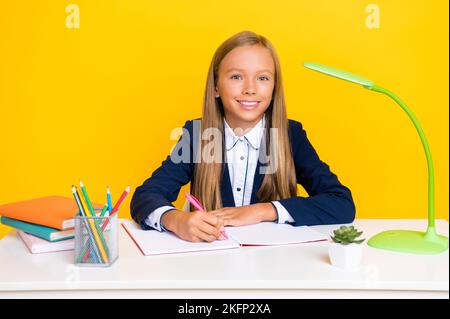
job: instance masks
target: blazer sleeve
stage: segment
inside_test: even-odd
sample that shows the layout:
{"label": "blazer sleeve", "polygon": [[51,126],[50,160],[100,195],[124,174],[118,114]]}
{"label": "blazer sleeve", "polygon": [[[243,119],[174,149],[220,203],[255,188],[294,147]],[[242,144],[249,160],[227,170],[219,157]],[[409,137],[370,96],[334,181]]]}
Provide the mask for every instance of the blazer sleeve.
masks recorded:
{"label": "blazer sleeve", "polygon": [[130,207],[131,216],[144,230],[153,229],[145,223],[145,219],[155,210],[163,206],[173,206],[172,204],[177,198],[181,187],[191,181],[193,174],[194,167],[193,158],[193,149],[191,141],[193,134],[193,121],[187,121],[183,128],[183,133],[171,153],[153,173],[141,186],[137,187],[131,200]]}
{"label": "blazer sleeve", "polygon": [[315,150],[309,141],[301,123],[294,121],[290,121],[290,132],[291,136],[293,157],[295,166],[297,183],[301,184],[310,197],[303,197],[299,196],[291,198],[278,200],[284,206],[295,221],[294,225],[298,226],[305,225],[334,224],[341,224],[354,222],[355,214],[355,207],[350,189],[340,183],[336,175],[330,171],[329,166],[325,163],[321,161]]}

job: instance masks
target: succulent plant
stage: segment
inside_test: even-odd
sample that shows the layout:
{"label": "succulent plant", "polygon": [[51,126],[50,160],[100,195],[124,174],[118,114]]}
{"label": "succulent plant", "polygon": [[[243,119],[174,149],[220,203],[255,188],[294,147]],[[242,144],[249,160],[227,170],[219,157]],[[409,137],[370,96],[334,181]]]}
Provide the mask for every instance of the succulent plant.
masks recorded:
{"label": "succulent plant", "polygon": [[348,245],[352,243],[354,243],[358,244],[362,243],[365,239],[356,240],[356,238],[360,236],[363,232],[358,232],[358,230],[352,226],[341,226],[340,228],[333,231],[335,237],[331,236],[331,237],[334,242],[344,245]]}

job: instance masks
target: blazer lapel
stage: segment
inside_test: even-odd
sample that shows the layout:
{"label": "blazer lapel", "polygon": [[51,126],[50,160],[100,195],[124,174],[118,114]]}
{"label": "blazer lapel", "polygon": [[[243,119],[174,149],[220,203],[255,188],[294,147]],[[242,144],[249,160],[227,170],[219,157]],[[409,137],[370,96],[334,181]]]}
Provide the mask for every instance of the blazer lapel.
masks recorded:
{"label": "blazer lapel", "polygon": [[258,161],[257,166],[255,172],[253,185],[250,203],[251,204],[259,203],[259,199],[257,197],[257,193],[262,183],[264,175],[259,173],[261,166],[261,164],[259,160]]}
{"label": "blazer lapel", "polygon": [[222,203],[223,207],[235,207],[235,203],[231,185],[230,177],[228,169],[228,164],[225,162],[223,165],[223,173],[221,187],[221,191]]}

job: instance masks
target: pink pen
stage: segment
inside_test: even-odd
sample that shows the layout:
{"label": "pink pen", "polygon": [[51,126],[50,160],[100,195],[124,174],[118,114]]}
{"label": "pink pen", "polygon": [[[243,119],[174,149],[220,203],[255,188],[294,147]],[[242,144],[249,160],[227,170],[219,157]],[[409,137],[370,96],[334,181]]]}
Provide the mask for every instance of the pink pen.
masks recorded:
{"label": "pink pen", "polygon": [[[204,209],[200,202],[192,195],[185,192],[185,195],[187,199],[197,210],[205,212],[204,211]],[[221,231],[221,233],[225,239],[228,239],[228,237],[225,232],[226,231]]]}

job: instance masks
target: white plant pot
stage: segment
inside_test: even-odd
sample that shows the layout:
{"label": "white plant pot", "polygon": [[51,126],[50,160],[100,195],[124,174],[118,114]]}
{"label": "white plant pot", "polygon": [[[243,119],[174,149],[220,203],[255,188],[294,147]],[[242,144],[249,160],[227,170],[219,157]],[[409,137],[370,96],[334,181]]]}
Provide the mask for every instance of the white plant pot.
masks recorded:
{"label": "white plant pot", "polygon": [[336,266],[341,268],[348,269],[354,268],[360,265],[362,257],[362,252],[363,244],[357,244],[353,243],[348,245],[344,245],[333,242],[329,244],[329,257],[332,265]]}

